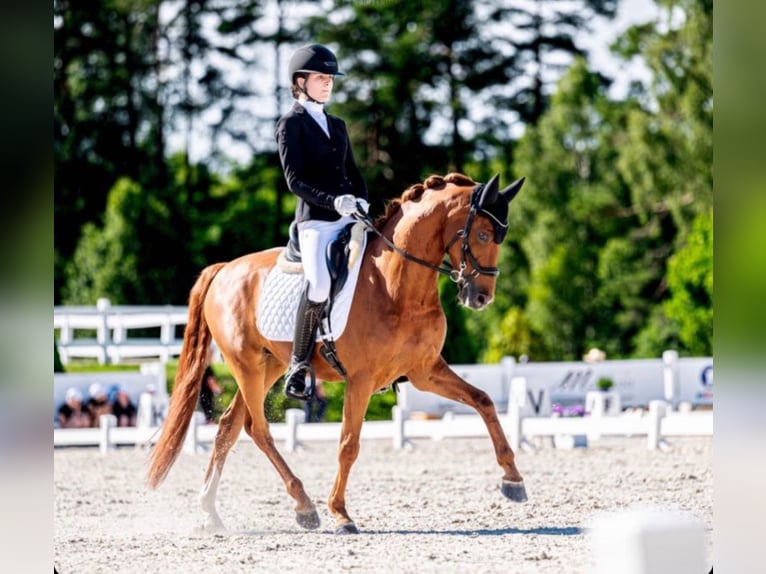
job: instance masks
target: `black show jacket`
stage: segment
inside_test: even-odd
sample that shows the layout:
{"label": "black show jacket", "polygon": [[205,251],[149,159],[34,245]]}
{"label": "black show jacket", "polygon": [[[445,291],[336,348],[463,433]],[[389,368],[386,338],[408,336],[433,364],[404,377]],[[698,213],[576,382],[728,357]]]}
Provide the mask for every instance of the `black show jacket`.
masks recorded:
{"label": "black show jacket", "polygon": [[356,164],[345,124],[342,119],[325,113],[328,121],[329,138],[301,104],[296,102],[291,110],[282,116],[277,123],[276,136],[281,163],[289,189],[299,197],[294,221],[299,222],[311,219],[333,221],[340,218],[333,205],[334,198],[346,193],[367,200],[368,196],[366,185]]}

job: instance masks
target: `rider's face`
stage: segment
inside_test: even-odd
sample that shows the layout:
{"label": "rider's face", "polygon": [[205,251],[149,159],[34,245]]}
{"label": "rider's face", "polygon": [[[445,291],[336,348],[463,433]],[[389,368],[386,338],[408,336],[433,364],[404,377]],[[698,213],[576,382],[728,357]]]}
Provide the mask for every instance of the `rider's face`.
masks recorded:
{"label": "rider's face", "polygon": [[298,78],[298,82],[304,82],[304,87],[309,96],[313,99],[319,102],[324,103],[328,101],[332,93],[334,81],[334,77],[328,74],[310,73],[305,80]]}

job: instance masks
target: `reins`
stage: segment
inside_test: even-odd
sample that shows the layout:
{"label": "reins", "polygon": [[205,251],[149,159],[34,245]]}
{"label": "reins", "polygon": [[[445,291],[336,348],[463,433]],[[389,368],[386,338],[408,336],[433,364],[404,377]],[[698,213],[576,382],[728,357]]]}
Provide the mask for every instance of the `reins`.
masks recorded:
{"label": "reins", "polygon": [[[458,230],[455,235],[445,247],[446,254],[458,239],[462,238],[460,267],[456,269],[451,266],[436,265],[415,256],[398,247],[375,227],[373,220],[360,208],[353,216],[366,224],[385,244],[398,254],[407,260],[428,268],[448,277],[453,283],[462,284],[467,280],[471,280],[480,275],[498,276],[499,272],[498,267],[485,267],[480,264],[471,250],[468,240],[473,220],[477,212],[476,206],[472,204],[463,229]],[[467,267],[466,260],[467,258],[473,268],[466,280],[465,271]]]}

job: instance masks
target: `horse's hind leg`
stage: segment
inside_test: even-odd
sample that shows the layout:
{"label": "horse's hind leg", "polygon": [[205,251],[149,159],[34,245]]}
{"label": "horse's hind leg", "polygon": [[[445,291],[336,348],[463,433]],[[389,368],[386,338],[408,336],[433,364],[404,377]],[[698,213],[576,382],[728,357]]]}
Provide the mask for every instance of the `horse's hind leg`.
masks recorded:
{"label": "horse's hind leg", "polygon": [[216,508],[216,496],[223,468],[228,452],[237,440],[244,423],[247,409],[244,401],[238,389],[225,413],[221,416],[212,454],[206,474],[204,484],[199,496],[201,506],[208,516],[206,527],[212,531],[220,531],[225,529]]}
{"label": "horse's hind leg", "polygon": [[268,354],[263,354],[255,365],[242,360],[230,361],[229,365],[239,384],[241,393],[246,403],[249,415],[245,423],[245,430],[272,464],[284,483],[288,493],[295,501],[296,522],[303,528],[314,529],[321,524],[314,504],[305,492],[302,482],[292,471],[276,448],[264,412],[265,395],[279,377],[285,367]]}

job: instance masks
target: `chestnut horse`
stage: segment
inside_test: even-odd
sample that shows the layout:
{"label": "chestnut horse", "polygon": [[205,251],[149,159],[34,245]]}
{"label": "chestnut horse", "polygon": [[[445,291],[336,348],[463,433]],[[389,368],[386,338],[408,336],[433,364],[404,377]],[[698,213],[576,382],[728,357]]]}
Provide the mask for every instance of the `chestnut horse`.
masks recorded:
{"label": "chestnut horse", "polygon": [[[523,183],[523,177],[500,192],[496,175],[488,184],[478,184],[462,174],[429,177],[424,184],[413,185],[387,207],[387,213],[375,223],[364,254],[346,329],[336,341],[337,355],[347,372],[336,478],[328,502],[338,534],[359,533],[346,508],[345,493],[350,470],[360,451],[360,432],[371,395],[404,375],[413,386],[474,407],[485,423],[502,471],[501,493],[512,500],[522,502],[527,498],[522,477],[489,395],[458,377],[440,355],[448,327],[440,301],[437,282],[438,273],[448,274],[458,285],[460,304],[479,311],[493,301],[500,245],[506,234],[508,205]],[[189,295],[189,316],[168,413],[160,436],[152,452],[147,478],[149,488],[159,487],[182,449],[182,444],[197,403],[201,379],[213,339],[238,384],[237,391],[221,419],[199,501],[208,514],[208,528],[224,528],[216,508],[215,499],[226,456],[243,428],[272,463],[294,501],[297,524],[308,529],[318,528],[320,522],[314,503],[276,448],[264,412],[265,395],[285,371],[291,355],[291,343],[267,340],[255,327],[259,293],[282,248],[274,248],[204,268]],[[338,374],[319,353],[320,342],[313,350],[312,363],[318,379],[338,380]],[[445,268],[441,262],[447,254],[452,268]]]}

